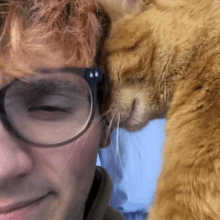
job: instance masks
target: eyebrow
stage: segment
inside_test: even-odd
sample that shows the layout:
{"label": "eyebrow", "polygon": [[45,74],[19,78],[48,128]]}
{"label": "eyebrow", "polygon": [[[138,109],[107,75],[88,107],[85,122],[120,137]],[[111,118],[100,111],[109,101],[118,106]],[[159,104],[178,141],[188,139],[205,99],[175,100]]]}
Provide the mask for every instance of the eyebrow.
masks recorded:
{"label": "eyebrow", "polygon": [[28,89],[31,92],[37,91],[42,92],[46,92],[51,93],[57,91],[63,91],[67,92],[72,93],[84,94],[83,90],[79,88],[81,87],[79,86],[74,86],[71,82],[67,80],[56,79],[50,80],[52,79],[40,79],[38,80],[32,81],[25,83],[27,86],[28,87],[24,86],[24,90]]}

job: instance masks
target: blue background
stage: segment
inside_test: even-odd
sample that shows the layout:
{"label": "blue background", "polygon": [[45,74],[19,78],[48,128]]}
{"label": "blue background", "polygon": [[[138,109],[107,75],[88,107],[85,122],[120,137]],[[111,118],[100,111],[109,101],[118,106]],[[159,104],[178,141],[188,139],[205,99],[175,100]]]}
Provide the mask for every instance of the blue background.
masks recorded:
{"label": "blue background", "polygon": [[112,144],[106,148],[99,151],[99,156],[97,161],[97,165],[100,165],[108,171],[113,180],[113,194],[111,204],[120,211],[125,214],[127,213],[143,211],[145,212],[151,207],[153,199],[157,179],[162,167],[162,151],[165,138],[165,126],[166,122],[165,119],[151,121],[145,128],[137,132],[128,132],[123,129],[114,129],[112,136]]}

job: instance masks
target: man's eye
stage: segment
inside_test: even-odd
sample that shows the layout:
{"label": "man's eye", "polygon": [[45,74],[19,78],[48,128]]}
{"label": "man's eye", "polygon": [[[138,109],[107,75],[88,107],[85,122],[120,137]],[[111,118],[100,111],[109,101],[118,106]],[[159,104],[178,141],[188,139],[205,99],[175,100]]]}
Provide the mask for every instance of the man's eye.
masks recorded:
{"label": "man's eye", "polygon": [[67,112],[67,111],[66,109],[55,106],[32,106],[34,107],[30,107],[28,110],[29,112],[32,111],[41,111],[52,112],[56,111]]}
{"label": "man's eye", "polygon": [[28,109],[29,117],[31,116],[31,118],[39,120],[48,120],[52,121],[60,120],[70,114],[67,113],[71,113],[69,109],[67,108],[63,108],[55,106],[33,106]]}

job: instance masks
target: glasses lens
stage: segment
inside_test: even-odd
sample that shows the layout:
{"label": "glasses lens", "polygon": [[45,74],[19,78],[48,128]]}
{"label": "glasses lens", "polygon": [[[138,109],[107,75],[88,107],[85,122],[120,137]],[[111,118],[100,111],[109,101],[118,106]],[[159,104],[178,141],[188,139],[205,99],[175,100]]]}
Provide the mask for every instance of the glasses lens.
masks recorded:
{"label": "glasses lens", "polygon": [[39,77],[32,78],[27,81],[17,81],[9,87],[5,95],[4,104],[5,111],[9,122],[16,130],[20,136],[31,142],[44,145],[57,144],[71,139],[76,136],[84,130],[88,124],[91,116],[93,103],[92,102],[92,96],[90,87],[86,81],[81,77],[75,74],[65,73],[53,73],[37,76]]}

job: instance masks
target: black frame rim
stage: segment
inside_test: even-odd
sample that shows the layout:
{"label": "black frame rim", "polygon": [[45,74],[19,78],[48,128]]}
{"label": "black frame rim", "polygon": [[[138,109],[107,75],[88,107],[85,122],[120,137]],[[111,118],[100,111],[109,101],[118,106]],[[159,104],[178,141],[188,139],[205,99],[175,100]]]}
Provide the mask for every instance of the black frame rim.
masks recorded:
{"label": "black frame rim", "polygon": [[0,91],[0,115],[3,123],[8,131],[12,132],[14,136],[29,144],[34,145],[34,147],[49,148],[62,146],[72,142],[79,138],[81,136],[88,130],[92,123],[94,119],[96,111],[98,91],[99,89],[99,85],[104,83],[104,76],[99,68],[81,68],[63,67],[65,68],[38,69],[37,72],[39,73],[48,74],[52,74],[57,72],[68,73],[76,74],[86,80],[90,87],[92,98],[92,112],[89,120],[85,128],[77,135],[70,139],[60,143],[52,144],[41,144],[29,141],[23,137],[18,132],[11,124],[7,118],[7,115],[4,108],[4,97],[6,92],[9,87],[19,80],[19,81],[22,79],[16,79],[14,80],[1,90]]}

